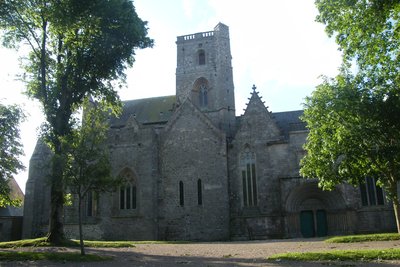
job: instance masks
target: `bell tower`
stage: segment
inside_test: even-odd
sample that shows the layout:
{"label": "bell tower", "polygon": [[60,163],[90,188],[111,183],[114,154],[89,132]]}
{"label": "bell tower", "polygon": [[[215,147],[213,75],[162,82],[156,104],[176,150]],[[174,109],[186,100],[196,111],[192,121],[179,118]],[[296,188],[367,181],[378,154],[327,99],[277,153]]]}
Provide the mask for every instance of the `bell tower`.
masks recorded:
{"label": "bell tower", "polygon": [[182,102],[189,98],[202,112],[208,116],[215,125],[222,130],[229,136],[234,131],[235,125],[235,112],[234,91],[229,34],[229,27],[219,22],[213,31],[196,33],[177,37],[177,57],[176,80],[176,94],[178,102]]}

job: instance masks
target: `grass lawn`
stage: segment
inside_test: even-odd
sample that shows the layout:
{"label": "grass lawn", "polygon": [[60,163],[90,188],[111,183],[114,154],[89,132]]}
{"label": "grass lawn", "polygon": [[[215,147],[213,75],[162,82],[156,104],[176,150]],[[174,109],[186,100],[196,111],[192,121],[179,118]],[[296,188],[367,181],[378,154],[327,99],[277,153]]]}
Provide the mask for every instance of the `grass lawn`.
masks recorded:
{"label": "grass lawn", "polygon": [[400,260],[400,249],[377,249],[375,250],[338,250],[322,252],[291,253],[277,254],[267,258],[269,260],[281,260],[304,261],[362,261],[385,260]]}
{"label": "grass lawn", "polygon": [[346,243],[359,242],[380,241],[385,241],[400,240],[400,234],[396,233],[382,233],[380,234],[373,234],[359,235],[339,236],[330,238],[325,240],[325,242],[332,243]]}
{"label": "grass lawn", "polygon": [[[135,247],[136,244],[182,244],[189,243],[186,241],[96,241],[84,240],[85,247],[109,247],[113,248],[126,247]],[[19,240],[7,242],[0,242],[0,248],[6,248],[27,247],[44,247],[53,246],[48,242],[47,242],[45,237],[40,238]],[[67,247],[79,247],[79,240],[67,240],[61,245]]]}
{"label": "grass lawn", "polygon": [[17,251],[0,251],[0,261],[34,261],[45,260],[63,262],[65,263],[70,262],[83,262],[104,261],[111,260],[114,258],[107,256],[103,256],[90,254],[83,256],[79,253],[55,252],[39,252]]}

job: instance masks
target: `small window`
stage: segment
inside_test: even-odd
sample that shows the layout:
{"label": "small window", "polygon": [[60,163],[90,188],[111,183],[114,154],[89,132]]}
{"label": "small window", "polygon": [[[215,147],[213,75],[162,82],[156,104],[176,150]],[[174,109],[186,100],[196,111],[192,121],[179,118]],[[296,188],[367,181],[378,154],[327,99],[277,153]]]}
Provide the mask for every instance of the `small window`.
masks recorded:
{"label": "small window", "polygon": [[205,65],[205,60],[206,62],[205,58],[205,54],[204,50],[200,50],[198,54],[199,65]]}
{"label": "small window", "polygon": [[360,183],[360,191],[362,203],[363,206],[370,206],[383,205],[385,204],[384,199],[384,193],[381,187],[380,187],[376,185],[376,181],[375,179],[371,177],[366,177],[364,183]]}
{"label": "small window", "polygon": [[202,197],[202,183],[201,179],[198,179],[197,184],[198,201],[198,205],[202,205],[203,202]]}
{"label": "small window", "polygon": [[96,216],[97,214],[97,195],[95,192],[91,191],[90,190],[87,194],[86,199],[86,215],[89,217]]}
{"label": "small window", "polygon": [[179,200],[180,206],[184,206],[184,185],[182,181],[180,181],[179,184]]}

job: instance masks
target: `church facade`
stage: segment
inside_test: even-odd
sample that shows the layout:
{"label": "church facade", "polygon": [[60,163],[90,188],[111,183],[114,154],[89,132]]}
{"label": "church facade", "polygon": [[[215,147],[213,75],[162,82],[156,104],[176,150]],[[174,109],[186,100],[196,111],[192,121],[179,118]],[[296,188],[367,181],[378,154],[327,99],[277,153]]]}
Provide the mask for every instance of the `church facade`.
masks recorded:
{"label": "church facade", "polygon": [[[232,64],[230,47],[229,28],[220,22],[212,31],[193,34],[177,37],[176,95],[125,101],[122,116],[111,119],[108,141],[113,174],[125,176],[127,182],[114,192],[98,195],[90,193],[85,202],[83,226],[85,239],[126,240],[237,240],[304,237],[397,230],[391,205],[385,198],[384,194],[372,178],[368,178],[365,185],[356,188],[345,184],[337,186],[335,190],[327,192],[319,190],[316,179],[304,179],[299,176],[299,162],[305,153],[302,147],[306,140],[308,131],[301,119],[302,110],[273,113],[268,111],[254,85],[246,109],[242,116],[236,117]],[[29,178],[26,187],[23,237],[41,236],[47,231],[49,208],[49,191],[46,179],[51,153],[43,144],[38,143],[30,162]],[[65,231],[68,236],[76,238],[78,234],[76,201],[72,206],[65,208]]]}

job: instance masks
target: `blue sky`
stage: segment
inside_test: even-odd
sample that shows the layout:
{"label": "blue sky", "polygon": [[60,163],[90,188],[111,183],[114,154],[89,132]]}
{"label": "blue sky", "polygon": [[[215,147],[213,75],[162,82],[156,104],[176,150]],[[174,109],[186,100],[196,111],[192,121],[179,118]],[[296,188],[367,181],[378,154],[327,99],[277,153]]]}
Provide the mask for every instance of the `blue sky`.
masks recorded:
{"label": "blue sky", "polygon": [[[135,0],[134,4],[139,17],[148,22],[149,36],[155,40],[155,48],[136,51],[136,61],[131,69],[127,70],[128,82],[126,87],[120,90],[120,96],[124,100],[175,94],[176,40],[177,36],[199,32],[210,31],[220,22],[229,26],[236,102],[236,114],[241,115],[250,95],[252,85],[255,84],[269,110],[275,112],[301,109],[305,97],[309,95],[320,82],[319,75],[336,76],[341,61],[340,54],[334,41],[328,38],[324,31],[324,26],[314,21],[317,13],[313,0],[251,0],[243,1],[221,0]],[[0,82],[1,98],[4,103],[19,103],[30,115],[22,127],[22,138],[26,155],[22,159],[27,168],[36,141],[37,128],[43,120],[39,105],[20,94],[24,89],[23,85],[14,79],[19,72],[18,55],[10,50],[0,49]],[[24,191],[27,176],[27,170],[17,175],[16,180]]]}

